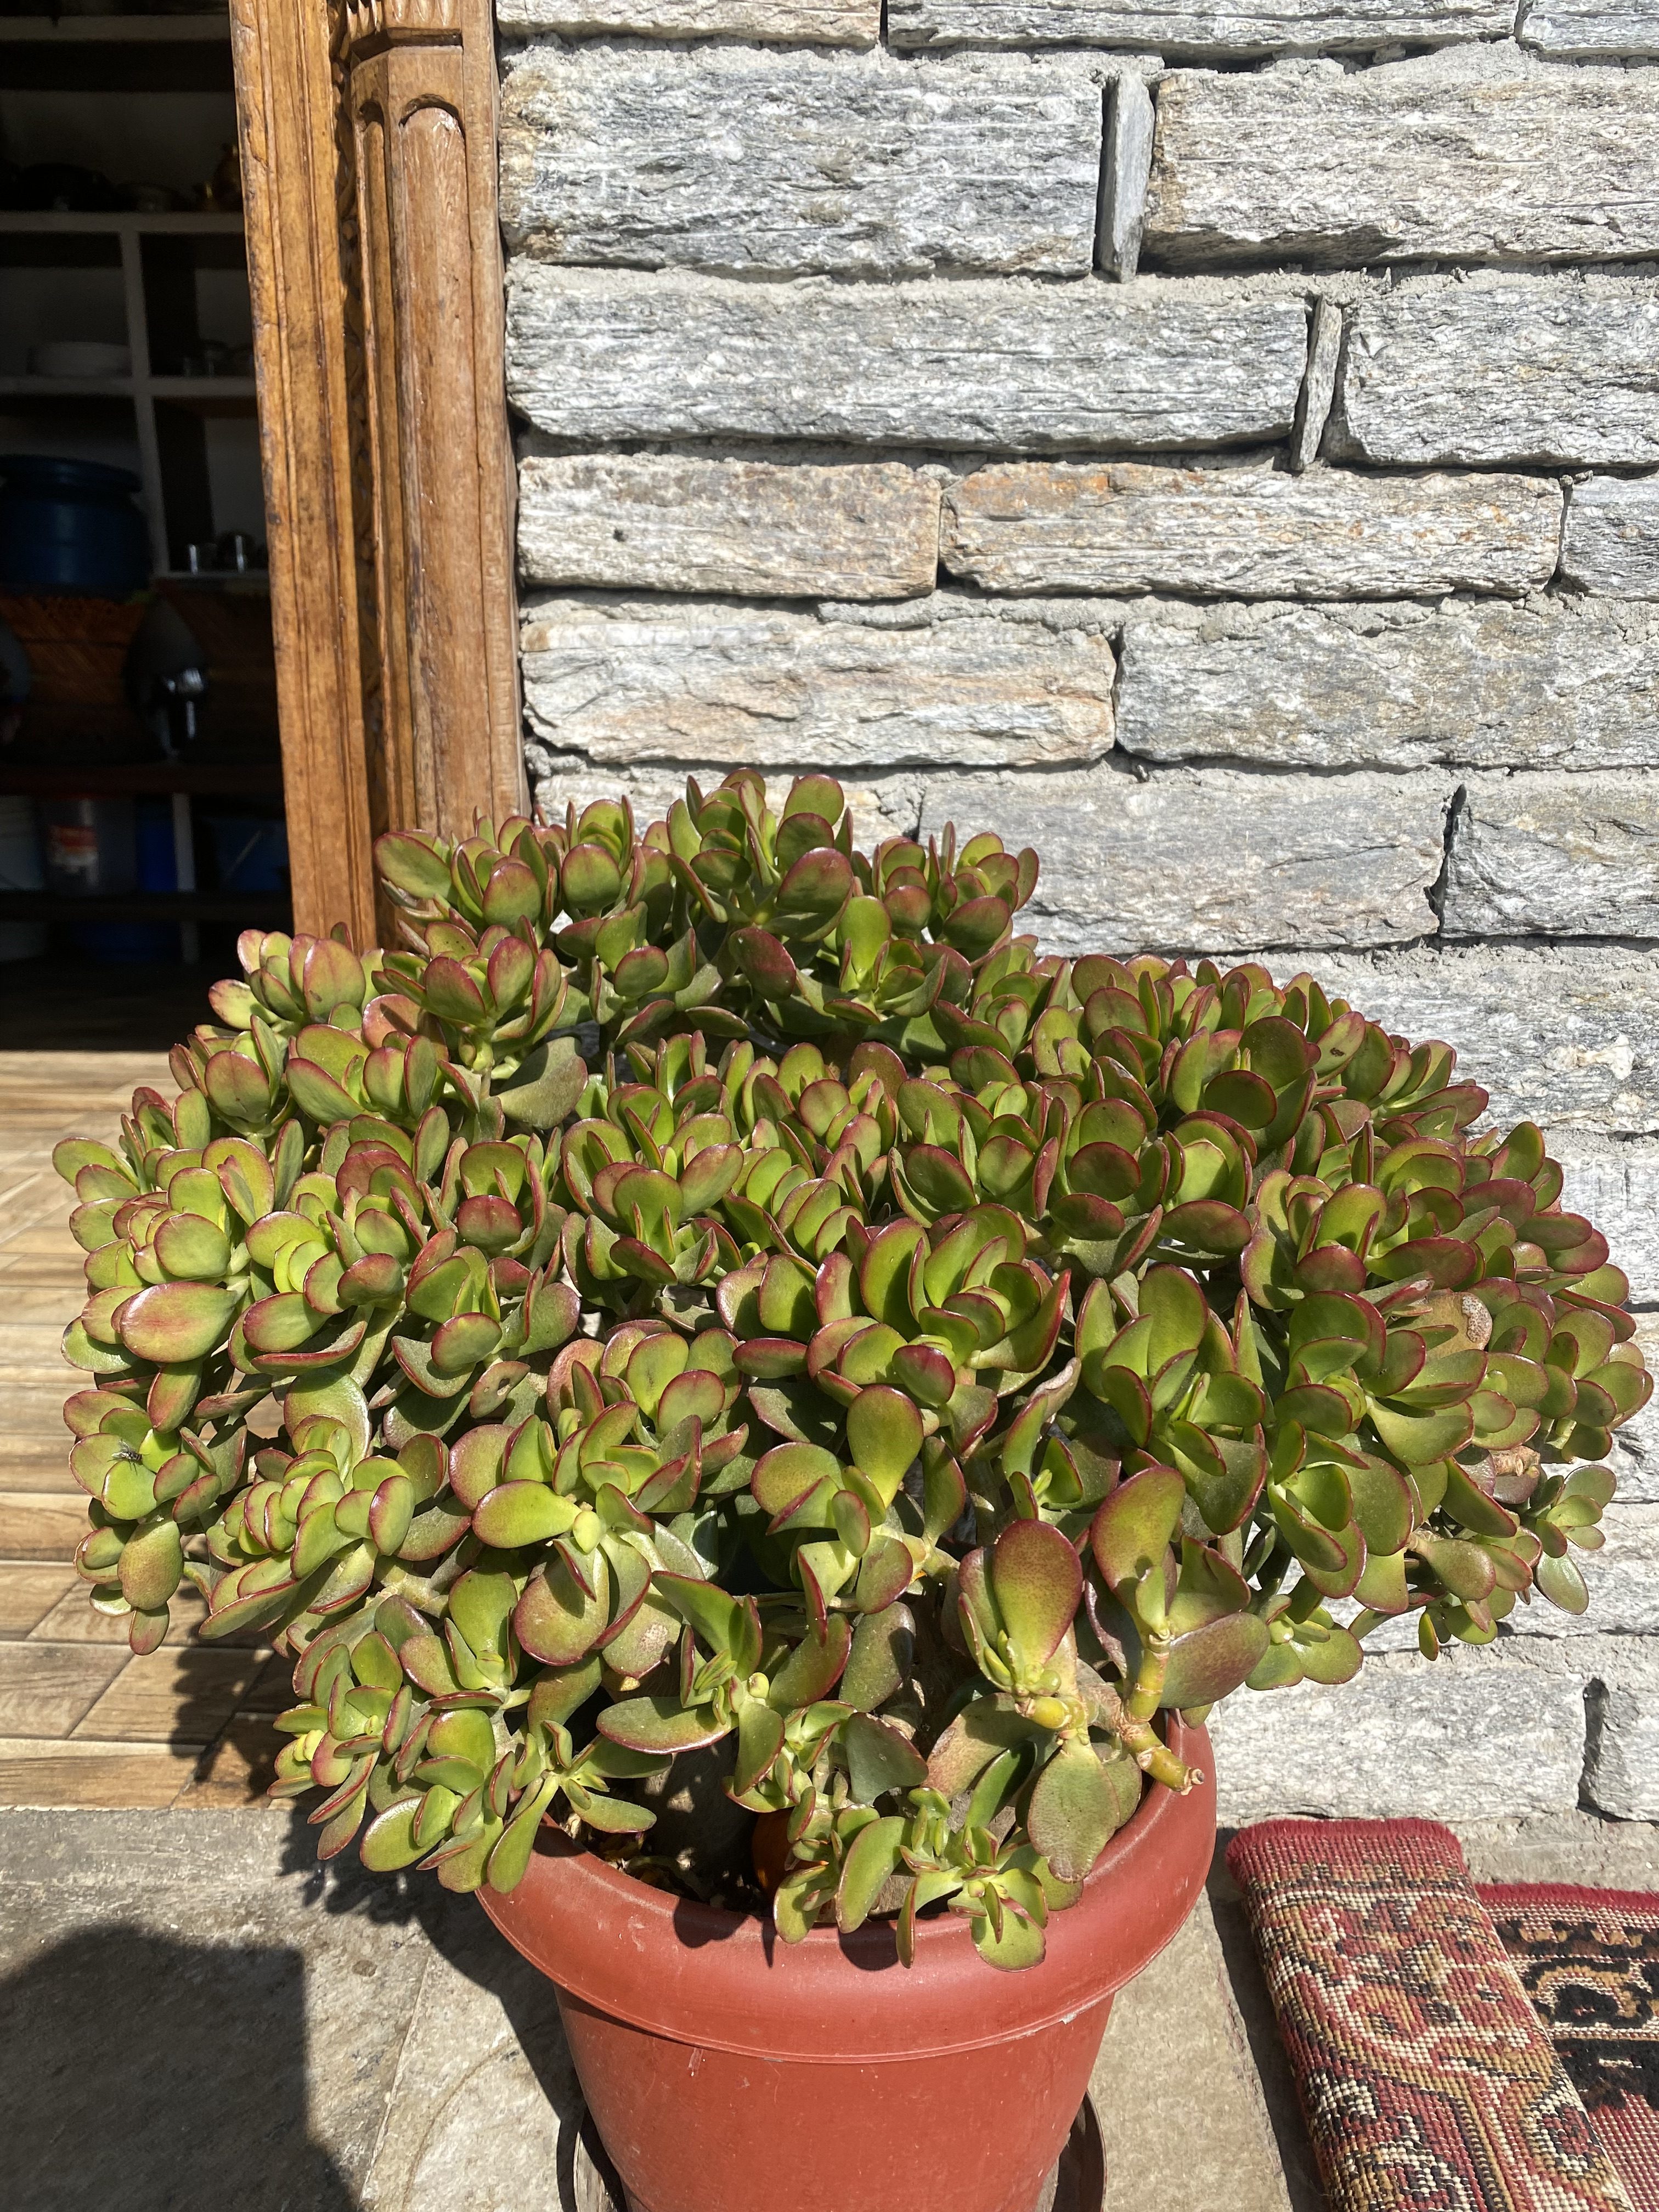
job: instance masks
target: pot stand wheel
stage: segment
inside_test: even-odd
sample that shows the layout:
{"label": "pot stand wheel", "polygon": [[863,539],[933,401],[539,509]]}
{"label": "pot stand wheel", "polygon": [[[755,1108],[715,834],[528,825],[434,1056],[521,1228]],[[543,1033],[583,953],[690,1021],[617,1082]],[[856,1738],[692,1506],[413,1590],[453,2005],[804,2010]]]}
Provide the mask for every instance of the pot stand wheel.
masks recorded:
{"label": "pot stand wheel", "polygon": [[[1085,2098],[1074,2120],[1061,2154],[1033,2206],[1032,2212],[1103,2212],[1106,2176],[1103,2148],[1097,2118],[1091,2100]],[[634,2212],[589,2115],[585,2111],[575,2137],[572,2172],[573,2212]]]}

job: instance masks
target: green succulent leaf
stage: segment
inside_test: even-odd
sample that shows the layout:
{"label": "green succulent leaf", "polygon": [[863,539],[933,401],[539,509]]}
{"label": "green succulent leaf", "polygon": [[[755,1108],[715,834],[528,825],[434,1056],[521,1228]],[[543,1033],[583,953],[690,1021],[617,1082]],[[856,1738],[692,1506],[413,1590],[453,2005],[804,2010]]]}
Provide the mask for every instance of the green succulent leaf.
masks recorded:
{"label": "green succulent leaf", "polygon": [[1025,1825],[1031,1841],[1061,1881],[1083,1881],[1121,1820],[1118,1796],[1098,1757],[1085,1739],[1065,1742],[1040,1772],[1031,1792]]}

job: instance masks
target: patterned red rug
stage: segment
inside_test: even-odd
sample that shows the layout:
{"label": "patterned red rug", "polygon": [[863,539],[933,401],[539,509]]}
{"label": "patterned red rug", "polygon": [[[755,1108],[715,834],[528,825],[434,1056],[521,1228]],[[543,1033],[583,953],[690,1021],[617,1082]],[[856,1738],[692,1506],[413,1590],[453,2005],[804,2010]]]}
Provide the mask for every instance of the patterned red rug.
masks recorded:
{"label": "patterned red rug", "polygon": [[1529,2000],[1522,1978],[1469,1878],[1455,1837],[1436,1824],[1279,1820],[1244,1831],[1230,1847],[1227,1863],[1241,1889],[1326,2189],[1335,2212],[1659,2212],[1654,2198],[1631,2196]]}
{"label": "patterned red rug", "polygon": [[1553,1886],[1480,1887],[1479,1893],[1565,2069],[1638,2212],[1659,2212],[1659,1895]]}

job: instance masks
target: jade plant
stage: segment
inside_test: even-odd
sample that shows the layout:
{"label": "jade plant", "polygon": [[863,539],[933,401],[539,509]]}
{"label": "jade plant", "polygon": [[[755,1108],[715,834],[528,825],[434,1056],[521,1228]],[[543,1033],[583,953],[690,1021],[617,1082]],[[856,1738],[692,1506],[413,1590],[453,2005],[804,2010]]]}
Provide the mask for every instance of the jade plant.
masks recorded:
{"label": "jade plant", "polygon": [[1559,1204],[1563,1177],[1536,1127],[1477,1130],[1486,1101],[1442,1042],[1410,1046],[1304,975],[1279,986],[1259,964],[1045,956],[1015,927],[1038,866],[988,834],[855,848],[841,788],[807,776],[774,813],[757,776],[740,772],[640,832],[626,802],[491,824],[459,843],[394,832],[377,849],[396,948],[249,932],[207,1024],[172,1055],[176,1097],[139,1091],[118,1146],[61,1145],[90,1292],[66,1350],[94,1379],[65,1408],[92,1524],[77,1556],[94,1603],[152,1650],[182,1582],[206,1600],[203,1637],[266,1637],[297,1662],[275,1790],[316,1804],[325,1856],[356,1841],[371,1869],[431,1866],[451,1888],[513,1887],[548,1822],[645,1880],[772,1914],[782,1938],[888,1914],[908,1961],[918,1914],[947,1906],[994,1966],[1023,1967],[1147,1789],[1194,1786],[1170,1716],[1197,1719],[1231,1692],[1349,1679],[1379,1623],[1414,1614],[1422,1650],[1490,1642],[1518,1604],[1579,1609],[1613,1476],[1598,1462],[1650,1390],[1603,1237]]}

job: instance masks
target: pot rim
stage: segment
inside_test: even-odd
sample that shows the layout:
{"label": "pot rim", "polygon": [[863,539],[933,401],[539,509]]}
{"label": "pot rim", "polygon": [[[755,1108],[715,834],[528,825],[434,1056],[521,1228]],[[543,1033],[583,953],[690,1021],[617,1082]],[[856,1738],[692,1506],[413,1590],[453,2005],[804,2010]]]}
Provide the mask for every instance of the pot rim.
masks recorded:
{"label": "pot rim", "polygon": [[1214,1789],[1205,1731],[1173,1721],[1170,1744],[1206,1776],[1185,1798],[1156,1784],[1091,1871],[1077,1904],[1049,1917],[1044,1961],[1020,1972],[998,1975],[977,1956],[965,1917],[949,1913],[917,1923],[916,1964],[900,1966],[891,1921],[867,1922],[850,1936],[822,1923],[797,1945],[782,1944],[769,1920],[686,1899],[645,1884],[546,1830],[520,1885],[505,1897],[481,1889],[483,1907],[514,1947],[578,2002],[675,2041],[754,2057],[871,2061],[931,2057],[1012,2041],[1103,2003],[1164,1948],[1184,1922],[1208,1875],[1215,1831]]}

